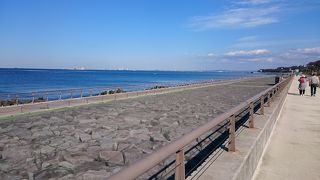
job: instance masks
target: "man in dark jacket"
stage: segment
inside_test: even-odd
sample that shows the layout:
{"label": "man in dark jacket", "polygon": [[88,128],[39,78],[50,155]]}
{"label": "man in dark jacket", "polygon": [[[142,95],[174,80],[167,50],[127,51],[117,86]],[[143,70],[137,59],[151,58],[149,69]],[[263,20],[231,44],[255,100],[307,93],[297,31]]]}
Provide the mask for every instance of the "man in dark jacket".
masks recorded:
{"label": "man in dark jacket", "polygon": [[314,72],[311,77],[309,79],[309,84],[311,88],[311,96],[315,96],[316,94],[316,89],[319,85],[319,79]]}

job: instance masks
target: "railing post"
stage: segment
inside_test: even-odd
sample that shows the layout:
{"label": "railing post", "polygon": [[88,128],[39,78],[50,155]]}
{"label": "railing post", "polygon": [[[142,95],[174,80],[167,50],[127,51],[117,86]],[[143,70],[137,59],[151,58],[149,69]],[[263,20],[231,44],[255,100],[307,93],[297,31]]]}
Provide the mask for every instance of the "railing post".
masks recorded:
{"label": "railing post", "polygon": [[102,103],[104,100],[104,96],[102,94],[101,99]]}
{"label": "railing post", "polygon": [[249,128],[254,128],[254,121],[253,117],[254,113],[254,105],[252,101],[249,106]]}
{"label": "railing post", "polygon": [[231,152],[235,152],[236,148],[235,147],[235,115],[232,115],[229,119],[229,142],[228,151]]}
{"label": "railing post", "polygon": [[272,93],[268,92],[268,96],[267,105],[269,108],[270,104],[271,98],[270,100],[271,96],[271,94]]}
{"label": "railing post", "polygon": [[48,103],[48,93],[46,93],[46,100]]}
{"label": "railing post", "polygon": [[81,88],[80,94],[80,98],[84,97],[83,96],[83,90]]}
{"label": "railing post", "polygon": [[60,90],[59,100],[63,99],[62,98],[62,92]]}
{"label": "railing post", "polygon": [[184,159],[185,161],[184,153],[184,149],[180,149],[177,153],[176,151],[176,163],[175,176],[175,180],[185,180],[185,168]]}
{"label": "railing post", "polygon": [[16,105],[20,104],[19,103],[18,95],[16,94],[15,98],[16,96]]}
{"label": "railing post", "polygon": [[273,92],[273,101],[276,95],[276,89],[274,89]]}
{"label": "railing post", "polygon": [[34,93],[32,93],[32,102],[33,104],[35,100]]}
{"label": "railing post", "polygon": [[278,90],[279,88],[279,92],[281,92],[282,88],[282,84],[284,83],[280,84]]}
{"label": "railing post", "polygon": [[260,114],[263,115],[264,115],[264,102],[265,96],[263,95],[260,99]]}

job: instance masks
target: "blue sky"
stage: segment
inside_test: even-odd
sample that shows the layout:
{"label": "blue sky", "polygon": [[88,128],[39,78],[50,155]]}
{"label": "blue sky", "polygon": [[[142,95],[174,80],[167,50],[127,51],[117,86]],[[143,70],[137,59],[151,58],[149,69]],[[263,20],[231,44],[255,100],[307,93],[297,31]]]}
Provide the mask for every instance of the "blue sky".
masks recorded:
{"label": "blue sky", "polygon": [[320,0],[238,0],[227,0],[223,1],[215,0],[135,0],[38,0],[0,0],[0,67],[53,68],[63,68],[84,67],[88,69],[134,69],[157,70],[217,70],[221,69],[236,70],[251,70],[281,66],[296,65],[303,65],[310,61],[320,59]]}

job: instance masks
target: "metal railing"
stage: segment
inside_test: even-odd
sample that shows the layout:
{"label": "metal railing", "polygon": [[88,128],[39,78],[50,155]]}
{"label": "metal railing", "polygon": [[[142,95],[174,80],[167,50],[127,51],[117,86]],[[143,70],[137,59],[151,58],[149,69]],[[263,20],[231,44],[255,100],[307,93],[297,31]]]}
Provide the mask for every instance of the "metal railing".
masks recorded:
{"label": "metal railing", "polygon": [[[15,103],[13,105],[0,107],[0,116],[12,115],[15,114],[22,113],[39,111],[64,107],[74,106],[92,103],[96,103],[137,97],[147,95],[154,95],[163,93],[167,92],[180,91],[180,90],[196,88],[210,86],[217,84],[228,84],[240,81],[237,79],[223,82],[219,81],[207,81],[188,83],[181,83],[169,84],[158,84],[154,86],[137,86],[139,87],[143,87],[143,90],[139,91],[131,91],[123,93],[100,93],[102,92],[116,89],[108,89],[104,88],[100,90],[95,94],[89,92],[89,96],[85,90],[79,89],[80,95],[77,96],[76,89],[73,89],[72,92],[67,91],[71,95],[67,98],[63,98],[63,93],[59,93],[59,91],[49,92],[42,92],[39,94],[33,93],[30,100],[26,103],[19,103],[19,100],[14,100]],[[50,99],[50,95],[58,92],[58,94],[54,94],[59,97],[56,99]],[[39,100],[36,98],[40,96],[42,98]],[[157,86],[157,88],[151,88]],[[43,95],[44,93],[44,97],[39,95]]]}
{"label": "metal railing", "polygon": [[157,88],[160,89],[160,88],[177,87],[191,85],[202,84],[215,82],[219,82],[219,80],[208,80],[206,81],[189,81],[176,83],[172,82],[173,83],[151,83],[144,85],[126,85],[121,87],[116,85],[104,87],[100,87],[82,88],[77,88],[56,90],[42,91],[35,92],[17,93],[0,93],[0,100],[2,104],[0,106],[7,106],[23,104],[31,104],[40,102],[44,102],[60,100],[66,100],[71,99],[88,97],[105,95],[108,94],[112,94],[109,92],[117,93],[115,92],[118,88],[126,92],[136,92],[153,89]]}
{"label": "metal railing", "polygon": [[[284,89],[288,90],[288,85],[292,79],[290,76],[288,78],[262,92],[224,113],[218,116],[212,120],[169,144],[139,161],[133,164],[108,178],[110,180],[126,180],[139,178],[148,171],[169,159],[171,161],[159,169],[153,175],[146,177],[150,179],[169,179],[184,180],[186,176],[190,174],[190,172],[186,172],[186,167],[189,165],[185,155],[200,145],[198,141],[195,145],[194,141],[197,140],[204,135],[209,135],[199,142],[201,143],[209,138],[209,141],[219,141],[211,152],[215,150],[228,140],[226,149],[231,152],[236,151],[236,130],[246,122],[248,123],[248,128],[254,128],[255,126],[253,115],[258,111],[260,115],[264,115],[264,109],[265,105],[270,106],[270,102]],[[157,177],[170,166],[173,166],[173,173],[166,172],[165,176]],[[221,131],[220,135],[215,135],[215,139],[211,139],[210,136],[220,131]],[[222,127],[224,130],[221,132]],[[173,154],[176,157],[172,157]]]}

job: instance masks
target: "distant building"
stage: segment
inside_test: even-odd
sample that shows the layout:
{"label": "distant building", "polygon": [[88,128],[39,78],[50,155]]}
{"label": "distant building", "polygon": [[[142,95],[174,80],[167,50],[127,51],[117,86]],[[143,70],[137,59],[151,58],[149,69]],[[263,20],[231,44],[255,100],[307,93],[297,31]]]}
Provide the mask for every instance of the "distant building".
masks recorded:
{"label": "distant building", "polygon": [[306,69],[306,67],[304,66],[293,66],[289,67],[278,67],[274,69],[260,69],[259,72],[269,72],[284,73],[292,73],[293,70],[297,70],[302,71]]}

